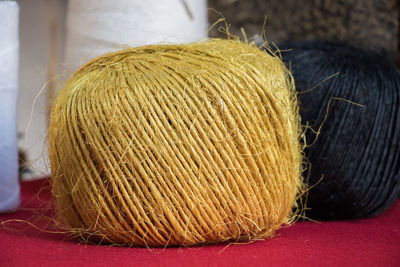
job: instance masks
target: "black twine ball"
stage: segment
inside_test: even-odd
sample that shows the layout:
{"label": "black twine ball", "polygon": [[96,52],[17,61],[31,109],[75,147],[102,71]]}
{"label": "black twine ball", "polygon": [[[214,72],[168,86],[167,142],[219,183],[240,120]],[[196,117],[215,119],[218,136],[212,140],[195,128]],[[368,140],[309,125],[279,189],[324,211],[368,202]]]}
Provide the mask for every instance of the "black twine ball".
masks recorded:
{"label": "black twine ball", "polygon": [[[299,95],[300,111],[303,125],[306,124],[316,131],[322,123],[320,134],[314,144],[305,150],[306,156],[311,164],[307,184],[312,187],[308,192],[306,217],[318,219],[348,219],[374,216],[387,209],[400,195],[400,77],[398,71],[380,55],[342,44],[310,42],[279,45],[283,59],[291,69]],[[306,130],[306,139],[308,144],[312,143],[316,137],[316,133],[311,130]],[[304,176],[307,181],[307,171]]]}

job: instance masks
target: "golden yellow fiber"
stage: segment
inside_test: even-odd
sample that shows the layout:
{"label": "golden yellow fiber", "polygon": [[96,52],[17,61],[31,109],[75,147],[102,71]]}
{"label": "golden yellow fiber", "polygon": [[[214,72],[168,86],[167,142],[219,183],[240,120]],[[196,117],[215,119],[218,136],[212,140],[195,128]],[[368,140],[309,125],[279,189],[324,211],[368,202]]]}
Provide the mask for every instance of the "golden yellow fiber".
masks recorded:
{"label": "golden yellow fiber", "polygon": [[301,151],[299,141],[299,121],[296,98],[291,77],[281,60],[252,46],[233,40],[210,40],[206,42],[184,45],[162,45],[139,47],[104,55],[89,62],[80,68],[66,84],[52,107],[48,134],[50,159],[53,178],[53,192],[59,217],[66,228],[88,240],[124,245],[165,246],[212,243],[225,241],[250,240],[272,236],[281,225],[292,221],[292,212],[301,183]]}

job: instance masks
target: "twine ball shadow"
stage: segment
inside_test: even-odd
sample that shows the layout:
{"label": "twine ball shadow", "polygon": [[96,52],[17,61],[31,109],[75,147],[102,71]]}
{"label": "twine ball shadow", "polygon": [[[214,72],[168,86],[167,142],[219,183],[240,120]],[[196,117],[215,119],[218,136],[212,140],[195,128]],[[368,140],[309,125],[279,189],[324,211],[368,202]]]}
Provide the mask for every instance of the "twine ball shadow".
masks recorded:
{"label": "twine ball shadow", "polygon": [[160,246],[181,246],[243,240],[249,241],[272,236],[280,226],[293,220],[293,208],[302,185],[299,117],[296,111],[297,105],[292,79],[283,62],[278,58],[264,53],[256,47],[231,40],[211,40],[206,42],[184,45],[163,45],[139,47],[104,55],[85,64],[66,83],[52,107],[48,132],[50,161],[53,178],[52,185],[58,217],[64,228],[88,241],[112,243],[117,245]]}
{"label": "twine ball shadow", "polygon": [[[378,54],[368,52],[342,44],[311,42],[300,42],[281,45],[283,61],[290,65],[297,89],[302,123],[307,124],[315,130],[323,123],[320,133],[315,143],[305,150],[305,155],[311,164],[310,176],[307,184],[312,187],[308,194],[307,206],[310,210],[305,214],[309,217],[319,219],[348,219],[374,216],[387,209],[397,198],[400,192],[400,81],[398,71]],[[308,130],[306,136],[307,143],[311,143],[316,137],[315,132]]]}

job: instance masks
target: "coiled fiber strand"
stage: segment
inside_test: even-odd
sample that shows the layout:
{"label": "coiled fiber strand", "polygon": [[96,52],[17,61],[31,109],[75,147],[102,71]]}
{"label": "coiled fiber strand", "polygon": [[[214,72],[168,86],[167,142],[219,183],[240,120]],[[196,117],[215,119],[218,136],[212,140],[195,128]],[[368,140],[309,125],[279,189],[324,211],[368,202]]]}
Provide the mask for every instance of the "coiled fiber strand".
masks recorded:
{"label": "coiled fiber strand", "polygon": [[232,40],[210,40],[206,42],[184,45],[161,45],[133,48],[104,55],[85,64],[66,83],[52,107],[48,134],[50,159],[53,178],[52,183],[58,216],[64,227],[87,240],[124,245],[142,245],[146,246],[189,245],[238,240],[251,240],[272,236],[279,227],[293,219],[292,211],[301,185],[301,164],[300,131],[296,97],[291,77],[281,60],[261,51],[256,47]]}

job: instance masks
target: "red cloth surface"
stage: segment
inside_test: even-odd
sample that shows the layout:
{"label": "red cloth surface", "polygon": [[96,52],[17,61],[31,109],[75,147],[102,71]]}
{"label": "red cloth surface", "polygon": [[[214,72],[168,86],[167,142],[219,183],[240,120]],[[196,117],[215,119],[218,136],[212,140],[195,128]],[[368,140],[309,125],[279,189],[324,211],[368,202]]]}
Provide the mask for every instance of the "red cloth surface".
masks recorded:
{"label": "red cloth surface", "polygon": [[21,186],[22,200],[21,208],[17,212],[0,216],[0,266],[192,266],[341,266],[400,266],[400,200],[396,203],[386,212],[378,217],[360,220],[316,223],[312,222],[299,222],[291,226],[279,230],[275,238],[249,244],[231,245],[224,244],[196,247],[155,249],[99,246],[82,244],[74,240],[69,240],[62,234],[42,232],[25,222],[28,221],[40,228],[49,231],[57,231],[51,224],[45,222],[54,214],[48,203],[50,197],[48,180],[41,181],[23,182]]}

